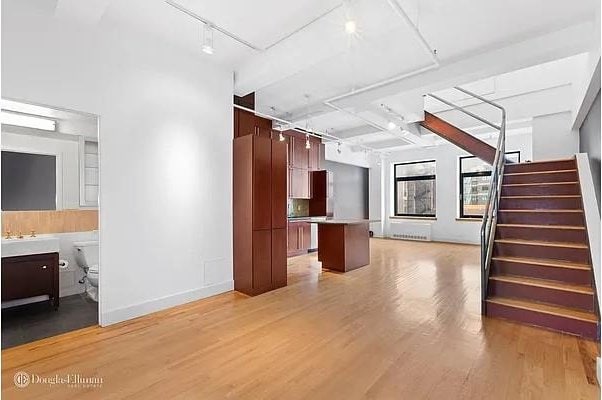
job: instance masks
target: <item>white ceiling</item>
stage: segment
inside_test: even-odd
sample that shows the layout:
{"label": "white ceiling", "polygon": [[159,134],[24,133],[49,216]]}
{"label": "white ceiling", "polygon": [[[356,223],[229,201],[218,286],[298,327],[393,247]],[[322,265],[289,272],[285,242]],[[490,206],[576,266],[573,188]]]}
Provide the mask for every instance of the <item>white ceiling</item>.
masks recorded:
{"label": "white ceiling", "polygon": [[[215,54],[210,57],[200,52],[202,23],[160,0],[5,0],[3,4],[24,6],[73,22],[105,29],[115,27],[161,41],[219,64],[235,72],[235,92],[240,95],[255,90],[258,110],[280,116],[304,125],[309,114],[313,128],[332,132],[341,137],[352,137],[363,143],[378,143],[380,131],[383,142],[373,147],[386,148],[397,140],[403,145],[409,143],[395,134],[381,132],[391,117],[380,105],[384,104],[406,118],[422,105],[422,95],[431,91],[476,81],[587,51],[592,48],[594,16],[598,12],[599,0],[453,0],[352,0],[348,9],[341,0],[306,0],[297,2],[270,0],[173,0],[190,11],[252,44],[256,49],[252,49],[218,32],[214,34]],[[343,27],[348,14],[357,21],[358,31],[356,35],[345,34]],[[435,50],[440,64],[435,65],[416,33],[420,34],[431,49]],[[394,77],[425,68],[431,69],[401,80]],[[331,103],[341,110],[330,108],[324,101],[342,95],[347,96]],[[410,23],[397,11],[398,6],[409,16]],[[362,89],[385,80],[391,81],[366,90]]]}

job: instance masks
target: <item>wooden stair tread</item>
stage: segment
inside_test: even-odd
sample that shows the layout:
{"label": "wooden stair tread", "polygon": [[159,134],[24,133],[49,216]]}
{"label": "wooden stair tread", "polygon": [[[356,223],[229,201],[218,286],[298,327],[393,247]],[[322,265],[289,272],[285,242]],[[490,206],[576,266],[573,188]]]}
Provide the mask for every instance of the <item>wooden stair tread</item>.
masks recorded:
{"label": "wooden stair tread", "polygon": [[582,196],[580,195],[512,195],[508,196],[501,196],[502,199],[537,199],[558,198],[579,198]]}
{"label": "wooden stair tread", "polygon": [[577,170],[575,169],[569,169],[565,170],[554,170],[540,171],[524,172],[508,173],[504,173],[504,176],[519,176],[525,175],[546,174],[553,174],[558,173],[573,172],[577,172]]}
{"label": "wooden stair tread", "polygon": [[545,266],[547,267],[562,268],[580,270],[591,270],[591,266],[584,264],[577,263],[566,261],[556,260],[550,259],[528,258],[519,257],[497,256],[493,256],[492,260],[509,262],[520,263],[524,264]]}
{"label": "wooden stair tread", "polygon": [[487,302],[520,309],[537,312],[588,322],[594,323],[598,323],[597,316],[592,312],[587,312],[570,308],[517,299],[501,297],[491,297],[486,300]]}
{"label": "wooden stair tread", "polygon": [[495,239],[496,244],[497,243],[513,244],[528,245],[541,246],[556,247],[573,248],[584,249],[588,249],[588,246],[584,244],[569,242],[560,242],[544,241],[536,240],[514,239]]}
{"label": "wooden stair tread", "polygon": [[593,295],[593,290],[590,286],[584,285],[571,284],[562,282],[512,275],[496,275],[494,276],[490,276],[489,279],[501,282],[511,283],[542,288],[551,289],[584,294]]}
{"label": "wooden stair tread", "polygon": [[576,181],[568,181],[564,182],[548,182],[528,183],[522,183],[504,184],[503,182],[502,186],[534,186],[555,185],[561,185],[574,184],[578,184],[578,182]]}
{"label": "wooden stair tread", "polygon": [[516,228],[526,228],[547,229],[551,229],[572,230],[585,230],[585,226],[567,225],[547,225],[525,224],[509,224],[499,223],[495,226],[501,227]]}
{"label": "wooden stair tread", "polygon": [[509,163],[506,165],[531,165],[535,164],[552,163],[558,162],[575,161],[575,157],[571,157],[567,158],[553,159],[545,160],[531,161],[527,162],[517,163]]}
{"label": "wooden stair tread", "polygon": [[583,210],[579,209],[500,209],[499,212],[512,212],[527,213],[531,213],[535,212],[540,213],[544,212],[547,213],[583,213]]}

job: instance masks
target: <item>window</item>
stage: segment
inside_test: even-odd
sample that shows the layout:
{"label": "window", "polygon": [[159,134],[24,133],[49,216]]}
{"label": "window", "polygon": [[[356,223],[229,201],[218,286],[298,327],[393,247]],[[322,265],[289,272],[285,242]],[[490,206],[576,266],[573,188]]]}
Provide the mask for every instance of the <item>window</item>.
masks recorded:
{"label": "window", "polygon": [[[481,218],[484,212],[486,206],[490,183],[491,171],[491,165],[473,156],[460,157],[460,218]],[[506,153],[506,159],[510,162],[515,163],[520,162],[520,151]]]}
{"label": "window", "polygon": [[395,216],[435,217],[436,213],[436,188],[435,161],[425,161],[421,162],[416,162],[397,164],[394,165],[394,212]]}

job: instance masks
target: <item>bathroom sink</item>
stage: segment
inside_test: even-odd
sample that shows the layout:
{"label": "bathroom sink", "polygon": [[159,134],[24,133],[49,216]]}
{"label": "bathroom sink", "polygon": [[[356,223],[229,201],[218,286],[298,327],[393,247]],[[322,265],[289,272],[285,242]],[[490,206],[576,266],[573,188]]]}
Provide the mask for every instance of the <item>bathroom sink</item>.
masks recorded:
{"label": "bathroom sink", "polygon": [[38,236],[36,237],[26,237],[22,239],[12,238],[14,239],[2,239],[1,244],[1,256],[4,257],[23,256],[27,255],[48,253],[59,252],[59,239],[52,236]]}

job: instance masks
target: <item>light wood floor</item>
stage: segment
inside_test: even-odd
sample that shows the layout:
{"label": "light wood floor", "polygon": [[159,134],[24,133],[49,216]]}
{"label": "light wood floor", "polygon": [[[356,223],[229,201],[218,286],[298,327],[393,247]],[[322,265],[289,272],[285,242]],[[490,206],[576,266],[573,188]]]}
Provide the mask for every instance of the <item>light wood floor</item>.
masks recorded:
{"label": "light wood floor", "polygon": [[[600,399],[600,392],[595,380],[595,358],[600,349],[596,343],[500,320],[484,319],[479,315],[479,249],[475,246],[378,240],[372,240],[372,265],[344,274],[321,272],[314,253],[289,260],[290,284],[286,288],[253,298],[228,293],[107,328],[91,328],[2,351],[2,399],[164,399],[439,399]],[[72,373],[103,378],[102,388],[79,389],[58,385],[51,388],[36,383],[20,390],[12,383],[16,370],[45,376]]]}

